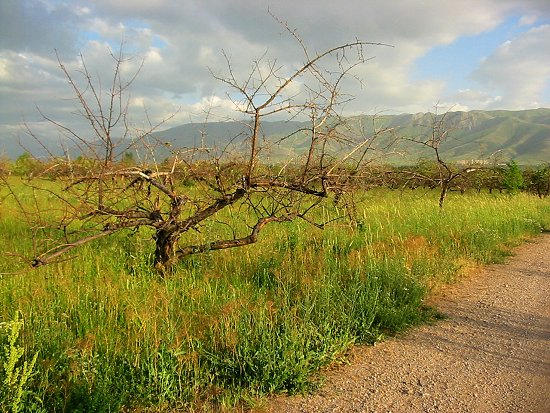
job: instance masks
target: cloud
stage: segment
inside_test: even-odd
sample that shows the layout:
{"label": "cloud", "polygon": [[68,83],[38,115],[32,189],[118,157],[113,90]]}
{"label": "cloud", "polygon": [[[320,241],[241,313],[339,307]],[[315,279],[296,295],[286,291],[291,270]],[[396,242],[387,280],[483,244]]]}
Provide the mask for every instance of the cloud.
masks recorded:
{"label": "cloud", "polygon": [[524,15],[526,16],[522,16],[519,21],[519,25],[524,26],[530,26],[536,23],[538,19],[538,17],[533,15]]}
{"label": "cloud", "polygon": [[0,49],[6,49],[32,53],[49,54],[56,48],[64,53],[73,53],[77,48],[76,38],[78,38],[79,24],[82,20],[83,14],[80,6],[69,3],[58,4],[54,7],[50,7],[46,1],[32,0],[3,0],[0,6]]}
{"label": "cloud", "polygon": [[512,109],[529,108],[534,108],[550,104],[543,101],[544,90],[548,88],[550,83],[550,55],[541,51],[548,50],[550,35],[550,25],[542,25],[542,26],[531,29],[518,37],[501,44],[497,50],[482,61],[479,67],[472,74],[472,78],[476,80],[480,85],[491,93],[497,93],[502,95],[502,100],[498,102],[498,106]]}
{"label": "cloud", "polygon": [[[301,47],[286,30],[267,13],[268,9],[282,21],[288,21],[288,28],[297,30],[312,55],[333,46],[360,38],[367,41],[388,43],[396,47],[370,47],[366,55],[376,57],[354,72],[364,83],[348,82],[346,91],[357,97],[345,106],[349,113],[390,109],[397,112],[427,111],[445,92],[446,82],[433,78],[417,80],[410,76],[416,61],[434,47],[449,44],[462,36],[472,36],[495,29],[512,14],[526,29],[550,16],[550,3],[546,0],[426,0],[403,0],[399,2],[346,0],[336,2],[332,0],[303,1],[243,0],[103,0],[66,2],[57,0],[4,0],[1,5],[0,38],[0,92],[11,99],[1,99],[0,127],[11,127],[25,119],[37,119],[36,105],[48,111],[51,116],[70,122],[68,115],[75,111],[74,100],[68,100],[71,91],[61,73],[53,50],[58,49],[65,66],[78,76],[79,63],[78,52],[83,54],[90,72],[106,86],[112,74],[113,61],[108,50],[116,52],[122,41],[127,54],[137,56],[124,64],[123,73],[130,78],[144,61],[144,65],[132,88],[132,108],[147,122],[147,117],[154,123],[177,112],[170,125],[188,121],[212,106],[223,117],[231,111],[231,101],[227,97],[228,87],[213,79],[211,71],[222,76],[228,70],[223,51],[230,58],[232,71],[239,81],[244,81],[255,59],[265,55],[264,62],[275,61],[288,72],[301,66],[305,58]],[[468,86],[472,93],[460,92],[443,98],[472,108],[533,105],[542,99],[539,92],[548,80],[548,59],[541,51],[547,49],[548,27],[539,25],[495,51],[488,51],[486,59],[471,76],[479,83]],[[297,83],[292,90],[296,91],[302,86]]]}
{"label": "cloud", "polygon": [[[45,107],[52,103],[52,95],[60,98],[67,97],[66,85],[58,75],[57,67],[52,60],[30,53],[18,53],[10,51],[0,54],[0,65],[1,69],[0,82],[0,94],[6,98],[0,99],[0,123],[18,122],[30,116],[36,117],[36,105]],[[56,102],[52,105],[61,108],[65,106],[63,102]]]}
{"label": "cloud", "polygon": [[488,110],[499,106],[502,101],[502,96],[498,95],[493,95],[487,92],[469,89],[459,89],[458,92],[451,96],[447,96],[444,101],[440,102],[441,107],[447,110],[467,111],[472,110]]}

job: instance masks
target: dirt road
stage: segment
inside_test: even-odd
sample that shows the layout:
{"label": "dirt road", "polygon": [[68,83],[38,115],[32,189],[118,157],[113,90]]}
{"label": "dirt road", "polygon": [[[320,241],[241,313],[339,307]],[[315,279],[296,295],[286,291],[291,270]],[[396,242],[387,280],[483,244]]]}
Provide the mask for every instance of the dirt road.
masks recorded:
{"label": "dirt road", "polygon": [[315,395],[277,398],[271,402],[267,410],[272,413],[293,412],[411,412],[488,413],[521,412],[550,413],[550,235],[546,234],[534,241],[518,248],[515,255],[504,264],[491,266],[448,289],[436,301],[434,306],[444,313],[449,319],[421,327],[403,337],[393,339],[373,347],[356,347],[351,354],[351,363],[328,372],[325,384]]}

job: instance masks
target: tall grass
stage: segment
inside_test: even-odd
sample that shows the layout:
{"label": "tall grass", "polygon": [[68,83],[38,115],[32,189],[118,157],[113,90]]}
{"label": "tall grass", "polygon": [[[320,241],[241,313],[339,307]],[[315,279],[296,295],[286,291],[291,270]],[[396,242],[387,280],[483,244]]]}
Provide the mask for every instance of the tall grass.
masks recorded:
{"label": "tall grass", "polygon": [[[450,195],[444,212],[438,211],[436,193],[392,192],[380,190],[366,193],[361,203],[359,222],[355,227],[342,224],[322,231],[299,222],[268,226],[257,244],[236,250],[221,251],[188,258],[169,277],[161,278],[151,270],[152,250],[146,230],[101,240],[82,248],[74,259],[35,270],[2,276],[0,280],[0,321],[10,321],[15,311],[21,312],[25,323],[19,337],[27,359],[38,352],[35,373],[26,384],[25,400],[29,411],[90,412],[195,409],[218,411],[239,404],[251,404],[258,397],[277,392],[299,393],[316,385],[315,371],[341,359],[352,343],[373,343],[434,316],[423,303],[430,290],[453,280],[470,266],[502,260],[512,246],[550,226],[550,203],[524,194],[515,196],[476,194]],[[8,199],[4,200],[0,221],[0,249],[23,254],[30,250],[30,234]],[[14,270],[14,258],[4,257],[0,263],[2,272]],[[328,206],[323,213],[330,217],[344,212]],[[6,345],[8,338],[2,334],[0,346]]]}

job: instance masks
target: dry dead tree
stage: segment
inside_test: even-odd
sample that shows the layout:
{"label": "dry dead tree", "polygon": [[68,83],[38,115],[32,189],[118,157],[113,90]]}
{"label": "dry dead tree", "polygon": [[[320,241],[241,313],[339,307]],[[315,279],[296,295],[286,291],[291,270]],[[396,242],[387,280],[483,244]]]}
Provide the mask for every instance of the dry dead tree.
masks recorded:
{"label": "dry dead tree", "polygon": [[407,180],[411,180],[420,181],[432,187],[439,187],[439,197],[438,204],[440,209],[443,209],[444,204],[446,197],[454,182],[460,179],[467,180],[471,173],[487,168],[490,163],[489,159],[494,156],[494,154],[482,162],[478,161],[468,162],[464,162],[460,164],[448,162],[441,154],[442,144],[449,141],[451,135],[453,130],[463,127],[464,119],[451,119],[456,114],[448,110],[443,113],[438,113],[440,107],[436,104],[434,112],[429,114],[430,118],[429,124],[422,124],[416,125],[422,129],[420,136],[414,137],[401,137],[400,139],[424,146],[429,149],[435,162],[435,173],[423,173],[417,169],[412,171],[404,170],[400,172],[405,175]]}
{"label": "dry dead tree", "polygon": [[[134,78],[124,82],[120,69],[126,61],[122,53],[114,56],[114,74],[108,90],[103,90],[93,79],[82,58],[82,83],[60,62],[60,67],[73,90],[79,107],[93,134],[86,136],[46,117],[54,125],[62,129],[81,150],[83,157],[78,161],[67,161],[71,173],[58,177],[61,190],[31,182],[35,190],[48,191],[62,207],[55,211],[38,210],[34,216],[36,232],[44,237],[36,243],[38,250],[31,263],[36,267],[61,260],[70,251],[86,243],[120,232],[145,227],[152,229],[155,246],[154,266],[163,271],[190,254],[244,246],[256,242],[261,230],[270,223],[302,219],[322,228],[325,223],[315,221],[312,212],[331,195],[341,196],[353,176],[369,158],[365,154],[374,149],[375,138],[382,130],[368,137],[349,127],[339,111],[350,98],[340,90],[346,80],[353,77],[353,68],[368,61],[364,56],[365,48],[383,45],[358,40],[331,48],[313,56],[295,32],[284,25],[303,51],[304,63],[293,71],[264,56],[254,63],[245,79],[238,78],[228,57],[226,74],[213,76],[230,88],[229,94],[238,110],[247,117],[242,123],[247,129],[245,139],[237,137],[223,148],[201,146],[192,148],[170,148],[171,155],[163,162],[154,161],[158,143],[151,133],[158,124],[134,137],[128,119],[128,90]],[[309,119],[308,125],[274,142],[264,139],[262,127],[265,118]],[[308,140],[307,148],[296,159],[276,164],[270,161],[270,151],[277,145],[298,135]],[[141,155],[138,164],[128,165],[119,160],[126,149],[147,148],[148,158]],[[208,231],[211,225],[221,226],[224,231]],[[196,238],[183,236],[190,233],[199,234]]]}

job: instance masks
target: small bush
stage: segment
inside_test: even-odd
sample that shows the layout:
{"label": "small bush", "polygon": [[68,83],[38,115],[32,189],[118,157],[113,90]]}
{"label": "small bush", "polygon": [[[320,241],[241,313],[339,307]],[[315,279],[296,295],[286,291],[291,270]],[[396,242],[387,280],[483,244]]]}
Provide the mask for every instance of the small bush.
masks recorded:
{"label": "small bush", "polygon": [[29,380],[32,376],[38,353],[35,353],[30,362],[26,359],[21,366],[21,360],[25,354],[24,348],[17,343],[21,330],[25,324],[19,317],[19,312],[16,312],[13,321],[1,323],[0,328],[7,330],[7,344],[3,346],[2,352],[0,354],[0,377],[4,377],[0,385],[0,404],[2,407],[2,412],[11,412],[16,413],[20,411],[28,411],[28,409],[22,410],[25,400],[28,395],[27,387]]}

